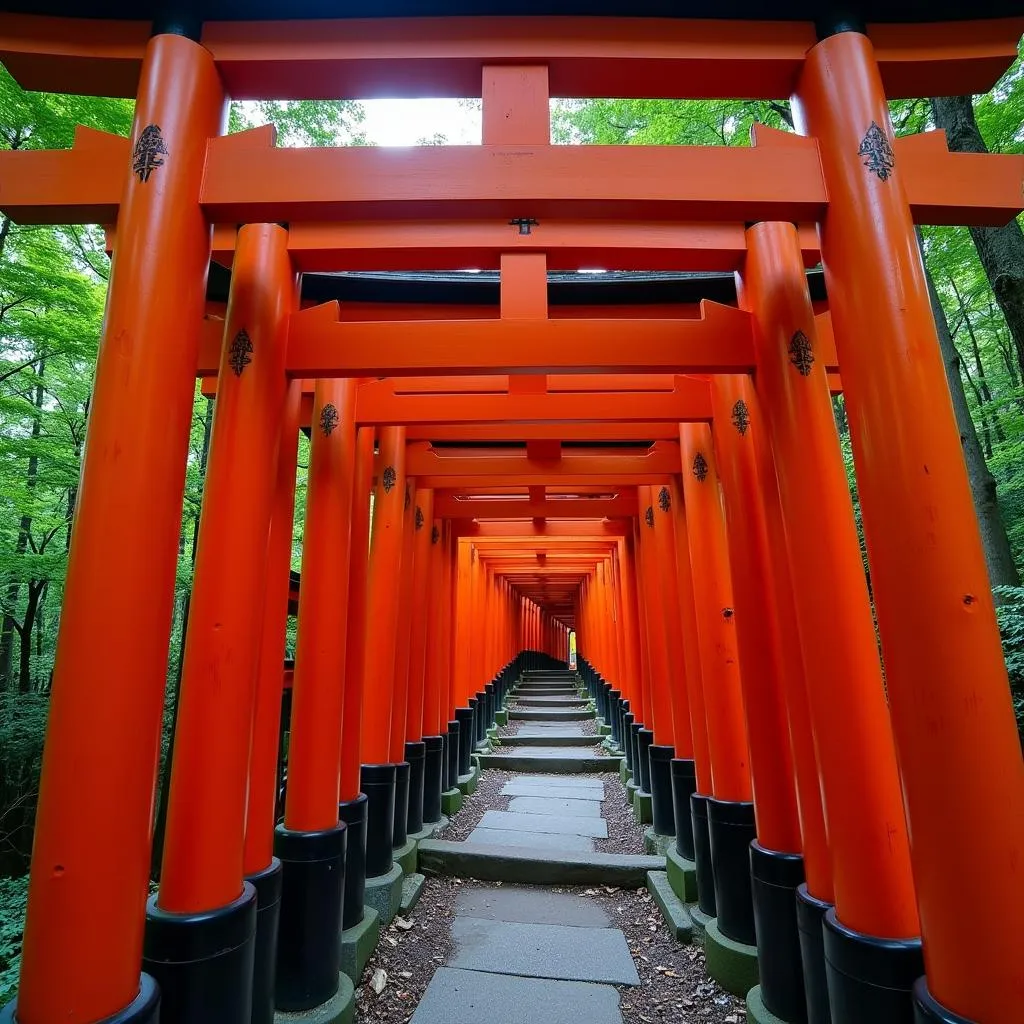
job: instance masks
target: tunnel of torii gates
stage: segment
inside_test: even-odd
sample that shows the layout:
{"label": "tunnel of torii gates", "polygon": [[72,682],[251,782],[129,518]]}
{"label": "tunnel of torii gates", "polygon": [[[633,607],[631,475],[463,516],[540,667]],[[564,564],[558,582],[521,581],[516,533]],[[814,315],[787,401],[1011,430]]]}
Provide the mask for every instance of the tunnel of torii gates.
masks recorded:
{"label": "tunnel of torii gates", "polygon": [[[685,18],[650,17],[672,5],[593,0],[588,17],[558,18],[559,3],[494,4],[495,18],[448,17],[444,3],[421,4],[425,18],[309,19],[323,4],[203,5],[206,20],[135,4],[27,0],[0,18],[0,58],[25,89],[137,97],[130,139],[80,128],[70,151],[0,152],[0,208],[17,223],[107,224],[113,261],[60,627],[31,872],[20,993],[1,1019],[25,1023],[262,1021],[324,1003],[338,985],[339,934],[361,920],[365,881],[390,872],[393,845],[432,819],[522,669],[566,664],[573,635],[581,675],[680,858],[696,863],[699,905],[731,949],[755,951],[772,1020],[1008,1023],[1024,1019],[1024,779],[992,600],[913,224],[1003,225],[1021,209],[1024,156],[950,154],[940,131],[894,139],[886,98],[986,92],[1015,58],[1021,19],[976,19],[974,3],[855,2],[833,17],[825,4],[781,2],[755,22],[745,4],[692,2]],[[362,98],[377,95],[482,97],[483,147],[282,149],[269,127],[224,136],[226,99]],[[792,98],[797,134],[755,128],[752,147],[557,147],[549,144],[549,96]],[[147,900],[156,772],[190,419],[197,375],[216,402],[185,651],[159,891]],[[311,434],[284,816],[275,813],[298,434]],[[845,393],[871,574],[869,595],[829,396]],[[408,13],[384,0],[361,14]],[[616,273],[579,280],[586,266]]]}

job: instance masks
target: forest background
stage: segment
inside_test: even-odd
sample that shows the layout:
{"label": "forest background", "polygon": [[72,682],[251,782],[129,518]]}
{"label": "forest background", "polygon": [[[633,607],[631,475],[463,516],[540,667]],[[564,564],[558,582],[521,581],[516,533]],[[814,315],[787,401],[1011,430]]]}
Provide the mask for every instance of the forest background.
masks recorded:
{"label": "forest background", "polygon": [[[92,381],[110,268],[100,227],[21,227],[0,215],[0,1006],[12,994],[17,975],[29,856],[54,655]],[[997,604],[1019,725],[1024,721],[1024,589],[1019,585],[1024,558],[1024,237],[1020,218],[999,229],[924,228],[921,237],[938,331]],[[792,131],[787,101],[657,101],[598,99],[552,102],[552,139],[559,144],[748,145],[750,126],[757,122]],[[897,134],[943,128],[952,150],[1024,153],[1024,61],[1018,60],[991,92],[981,97],[920,98],[890,105]],[[23,92],[0,66],[0,150],[68,148],[77,123],[127,136],[133,115],[130,101]],[[167,677],[160,780],[166,771],[213,407],[197,390],[181,530],[174,616]],[[355,101],[233,104],[230,131],[269,122],[277,125],[279,146],[365,145],[364,108]],[[303,438],[299,461],[293,567],[300,567],[308,448]],[[855,508],[859,512],[849,436],[841,397],[834,406]],[[96,658],[118,637],[115,623],[109,636],[96,637]],[[479,101],[466,101],[466,117],[478,115]],[[445,135],[434,135],[420,144],[445,144]],[[117,573],[117,550],[110,551],[110,572]]]}

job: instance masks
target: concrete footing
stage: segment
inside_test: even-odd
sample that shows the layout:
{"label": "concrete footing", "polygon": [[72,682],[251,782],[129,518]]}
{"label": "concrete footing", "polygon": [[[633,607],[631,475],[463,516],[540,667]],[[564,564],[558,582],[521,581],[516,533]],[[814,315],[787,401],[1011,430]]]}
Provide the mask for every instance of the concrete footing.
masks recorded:
{"label": "concrete footing", "polygon": [[721,933],[716,919],[712,918],[706,922],[704,948],[708,974],[725,990],[741,998],[745,998],[750,990],[759,983],[757,948],[731,939]]}
{"label": "concrete footing", "polygon": [[506,726],[508,723],[508,710],[500,710],[495,713],[495,719],[497,726],[502,727]]}
{"label": "concrete footing", "polygon": [[624,786],[632,779],[632,775],[624,758],[620,765],[619,776],[620,774],[620,781]]}
{"label": "concrete footing", "polygon": [[362,920],[357,924],[341,932],[342,957],[341,961],[342,971],[354,984],[358,983],[367,962],[377,945],[380,929],[380,917],[373,907],[365,906]]}
{"label": "concrete footing", "polygon": [[603,723],[598,723],[598,736],[607,736],[611,734],[611,726]]}
{"label": "concrete footing", "polygon": [[692,937],[692,923],[685,905],[672,890],[666,872],[652,871],[647,874],[647,887],[659,908],[671,934],[680,942],[689,943]]}
{"label": "concrete footing", "polygon": [[746,994],[746,1017],[748,1024],[790,1024],[771,1012],[764,1004],[761,994],[760,986],[756,985]]}
{"label": "concrete footing", "polygon": [[643,824],[652,822],[653,818],[652,798],[650,793],[645,793],[638,789],[633,795],[633,805],[634,817],[638,823]]}
{"label": "concrete footing", "polygon": [[662,835],[656,832],[653,826],[648,826],[644,831],[644,847],[647,854],[659,856],[667,856],[667,851],[670,846],[674,848],[675,842],[675,836],[670,836]]}
{"label": "concrete footing", "polygon": [[346,974],[340,974],[338,992],[328,1001],[312,1009],[293,1013],[277,1011],[274,1016],[275,1024],[324,1024],[351,1024],[355,1012],[354,984]]}
{"label": "concrete footing", "polygon": [[400,913],[406,917],[415,907],[419,900],[425,884],[425,875],[418,873],[412,873],[405,876],[403,880]]}
{"label": "concrete footing", "polygon": [[460,788],[452,788],[442,793],[442,813],[449,818],[456,814],[461,809],[463,802],[463,794]]}
{"label": "concrete footing", "polygon": [[[469,773],[465,775],[460,775],[458,779],[458,788],[463,795],[472,795],[476,790],[478,785],[480,773],[480,768],[479,763],[474,763]],[[452,813],[444,808],[444,794],[442,794],[442,809],[447,814]]]}
{"label": "concrete footing", "polygon": [[400,866],[403,873],[407,875],[415,872],[417,867],[417,850],[418,844],[415,838],[409,837],[404,845],[395,849],[393,854],[394,862]]}
{"label": "concrete footing", "polygon": [[366,881],[365,896],[365,906],[374,908],[379,915],[381,928],[386,927],[398,913],[400,908],[403,872],[401,864],[396,861],[391,870],[384,875],[368,877]]}
{"label": "concrete footing", "polygon": [[705,944],[705,935],[707,924],[714,919],[702,911],[697,903],[687,903],[687,909],[690,916],[693,927],[692,943],[703,948]]}
{"label": "concrete footing", "polygon": [[673,842],[665,849],[666,868],[670,884],[677,897],[687,904],[696,903],[698,897],[697,888],[696,865],[679,854]]}

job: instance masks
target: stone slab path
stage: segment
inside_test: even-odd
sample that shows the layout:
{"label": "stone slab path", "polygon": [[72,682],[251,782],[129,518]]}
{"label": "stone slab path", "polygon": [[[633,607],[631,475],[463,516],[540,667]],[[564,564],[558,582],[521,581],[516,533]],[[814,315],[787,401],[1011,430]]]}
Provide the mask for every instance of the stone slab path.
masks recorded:
{"label": "stone slab path", "polygon": [[[498,889],[468,882],[459,890],[452,929],[453,951],[435,973],[411,1020],[413,1024],[508,1024],[622,1024],[617,986],[637,986],[641,982],[625,936],[602,907],[583,897],[504,885]],[[596,852],[595,840],[608,838],[608,822],[601,816],[608,785],[616,784],[619,760],[593,753],[599,738],[586,736],[579,722],[594,716],[567,673],[563,679],[549,674],[513,697],[511,716],[522,720],[520,735],[534,742],[515,751],[515,735],[503,738],[500,754],[481,759],[485,771],[508,751],[529,757],[522,772],[504,784],[500,794],[509,798],[507,810],[488,809],[463,843],[427,840],[421,847],[423,870],[473,875],[466,865],[477,857],[485,867],[476,877],[509,882],[523,880],[540,881],[553,874],[621,867],[643,877],[645,868],[636,858]],[[582,765],[600,759],[600,773],[584,779],[575,774]]]}

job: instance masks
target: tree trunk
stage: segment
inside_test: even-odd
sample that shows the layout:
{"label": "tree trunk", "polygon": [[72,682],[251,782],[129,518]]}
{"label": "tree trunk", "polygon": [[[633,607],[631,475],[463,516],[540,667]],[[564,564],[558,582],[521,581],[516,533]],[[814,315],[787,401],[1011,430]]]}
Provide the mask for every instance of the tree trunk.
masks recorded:
{"label": "tree trunk", "polygon": [[[10,686],[13,664],[13,640],[17,623],[13,615],[20,593],[20,584],[14,582],[7,588],[6,605],[9,611],[4,614],[2,627],[0,631],[0,687],[6,689]],[[41,431],[41,413],[44,397],[42,378],[45,371],[46,359],[41,359],[38,365],[38,379],[33,400],[34,409],[31,436],[34,442],[39,438]],[[32,516],[24,514],[20,519],[15,555],[25,555],[32,526]],[[33,449],[28,461],[26,481],[26,487],[30,492],[35,488],[38,475],[38,458]]]}
{"label": "tree trunk", "polygon": [[961,358],[953,342],[948,323],[930,272],[926,271],[930,300],[966,466],[969,481],[980,530],[991,587],[1020,585],[1020,581],[998,503],[996,482],[985,461],[963,387],[960,372]]}
{"label": "tree trunk", "polygon": [[[1011,219],[1004,227],[972,227],[970,232],[989,283],[1006,320],[1014,345],[1019,366],[1024,370],[1024,233],[1016,219]],[[959,152],[984,153],[989,152],[979,130],[971,96],[936,97],[931,100],[936,126],[945,130],[950,150]]]}
{"label": "tree trunk", "polygon": [[15,625],[20,639],[19,693],[23,695],[32,693],[31,657],[32,653],[33,629],[39,605],[39,599],[46,582],[42,580],[30,580],[28,587],[28,594],[23,623]]}

